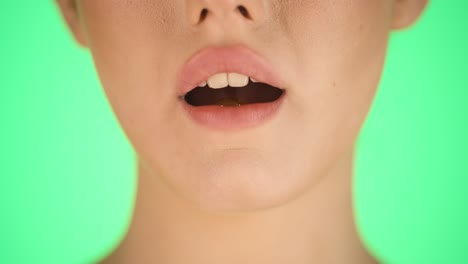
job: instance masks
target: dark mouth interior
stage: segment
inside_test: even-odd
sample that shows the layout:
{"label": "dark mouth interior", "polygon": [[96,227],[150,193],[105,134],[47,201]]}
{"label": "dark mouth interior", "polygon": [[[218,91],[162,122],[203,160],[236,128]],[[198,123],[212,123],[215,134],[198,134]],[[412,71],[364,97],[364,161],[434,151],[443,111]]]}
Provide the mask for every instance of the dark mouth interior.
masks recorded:
{"label": "dark mouth interior", "polygon": [[277,100],[284,94],[284,90],[274,87],[264,83],[255,83],[250,81],[246,87],[228,87],[220,89],[212,89],[207,86],[203,87],[197,87],[186,94],[184,98],[187,103],[193,106],[206,106],[210,105],[227,106],[240,106],[249,104],[264,103],[272,102]]}

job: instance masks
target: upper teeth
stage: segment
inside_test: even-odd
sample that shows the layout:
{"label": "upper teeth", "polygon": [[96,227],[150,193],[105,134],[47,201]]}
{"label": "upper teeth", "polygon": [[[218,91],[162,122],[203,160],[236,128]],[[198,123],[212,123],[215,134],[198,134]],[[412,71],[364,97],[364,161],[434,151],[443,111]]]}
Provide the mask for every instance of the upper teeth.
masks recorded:
{"label": "upper teeth", "polygon": [[202,82],[199,86],[204,87],[207,83],[210,88],[215,89],[219,89],[224,88],[228,86],[233,87],[242,87],[246,86],[249,82],[249,78],[248,76],[237,73],[220,73],[212,76],[208,79],[206,83]]}

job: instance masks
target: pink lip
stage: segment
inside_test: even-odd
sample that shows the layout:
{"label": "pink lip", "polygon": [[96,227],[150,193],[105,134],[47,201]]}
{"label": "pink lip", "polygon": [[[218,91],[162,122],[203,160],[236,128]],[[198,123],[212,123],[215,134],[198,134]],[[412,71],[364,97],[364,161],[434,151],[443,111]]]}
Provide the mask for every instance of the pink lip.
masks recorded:
{"label": "pink lip", "polygon": [[219,73],[239,73],[253,78],[257,81],[265,83],[279,88],[283,88],[283,84],[268,61],[251,50],[242,46],[236,46],[234,47],[206,48],[195,54],[183,67],[179,74],[178,81],[178,96],[183,96],[188,92],[193,89],[213,75]]}
{"label": "pink lip", "polygon": [[229,130],[246,128],[258,125],[273,117],[279,110],[285,96],[285,94],[279,99],[273,102],[229,107],[217,106],[192,106],[182,99],[187,93],[202,83],[215,74],[220,73],[239,73],[250,77],[258,81],[280,88],[284,88],[283,82],[267,60],[246,47],[240,46],[234,47],[212,47],[204,49],[196,53],[183,67],[179,73],[178,77],[177,94],[184,108],[193,121],[208,128],[220,130]]}

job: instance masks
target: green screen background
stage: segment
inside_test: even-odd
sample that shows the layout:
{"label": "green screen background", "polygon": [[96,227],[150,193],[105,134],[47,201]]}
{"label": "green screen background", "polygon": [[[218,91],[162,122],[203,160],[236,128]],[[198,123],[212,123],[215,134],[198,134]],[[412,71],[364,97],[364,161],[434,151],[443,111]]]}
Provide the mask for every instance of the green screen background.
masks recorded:
{"label": "green screen background", "polygon": [[[77,47],[67,31],[52,1],[0,1],[0,263],[90,263],[108,252],[122,237],[129,222],[136,188],[135,156],[104,96],[88,52]],[[385,263],[397,264],[442,263],[468,263],[468,50],[468,2],[463,0],[433,1],[420,22],[410,30],[393,34],[389,49],[389,55],[381,86],[372,109],[357,143],[354,190],[358,224],[363,239],[371,250]]]}

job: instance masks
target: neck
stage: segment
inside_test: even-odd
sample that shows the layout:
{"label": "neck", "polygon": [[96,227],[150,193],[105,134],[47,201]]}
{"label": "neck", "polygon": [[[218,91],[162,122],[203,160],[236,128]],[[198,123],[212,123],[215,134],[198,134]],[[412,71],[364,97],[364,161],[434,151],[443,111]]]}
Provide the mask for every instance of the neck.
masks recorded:
{"label": "neck", "polygon": [[204,212],[188,205],[155,177],[150,176],[140,161],[138,190],[133,219],[126,237],[115,252],[103,263],[162,263],[166,264],[179,263],[266,263],[270,264],[281,263],[376,263],[364,248],[357,235],[353,214],[351,189],[353,156],[351,149],[342,157],[321,181],[297,199],[282,206],[262,211],[231,214],[217,214]]}

